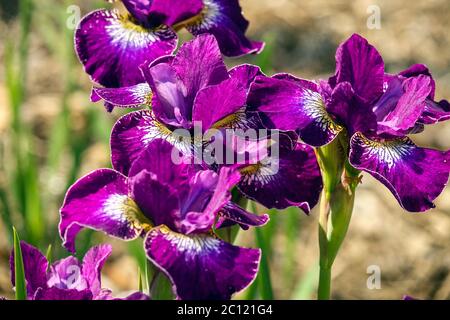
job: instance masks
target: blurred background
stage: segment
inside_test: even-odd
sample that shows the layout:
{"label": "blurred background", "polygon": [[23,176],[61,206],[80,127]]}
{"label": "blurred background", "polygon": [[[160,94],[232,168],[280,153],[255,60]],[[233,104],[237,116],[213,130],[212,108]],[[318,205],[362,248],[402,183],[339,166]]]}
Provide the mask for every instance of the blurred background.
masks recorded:
{"label": "blurred background", "polygon": [[[123,111],[105,112],[101,104],[93,105],[89,100],[91,84],[73,50],[72,14],[79,8],[82,16],[96,8],[112,6],[100,0],[54,0],[48,1],[26,0],[0,0],[0,274],[0,296],[12,297],[8,260],[12,242],[11,229],[14,224],[21,237],[44,251],[52,243],[54,259],[66,256],[57,232],[58,211],[68,186],[78,178],[92,170],[109,166],[109,136],[112,125]],[[334,56],[337,45],[355,32],[360,33],[376,46],[383,56],[389,72],[397,72],[414,63],[428,64],[437,81],[437,99],[450,99],[450,4],[449,0],[413,1],[400,0],[346,1],[303,0],[240,0],[246,17],[250,22],[249,37],[267,42],[266,50],[260,55],[238,60],[228,60],[230,66],[242,62],[258,63],[266,73],[289,72],[304,78],[325,78],[334,72]],[[333,299],[400,299],[407,294],[423,299],[450,299],[450,187],[436,200],[437,208],[423,214],[412,214],[404,212],[386,188],[366,174],[359,188],[350,230],[335,264],[333,276]],[[282,212],[271,212],[271,222],[255,235],[254,231],[240,232],[237,243],[250,246],[264,246],[267,264],[263,272],[270,272],[271,282],[261,277],[238,298],[314,299],[318,275],[317,212],[313,211],[309,218],[294,208]],[[77,243],[78,253],[81,257],[92,244],[108,241],[114,245],[113,255],[107,262],[103,275],[103,284],[121,295],[138,287],[137,269],[145,264],[140,242],[125,243],[107,238],[98,233],[83,231]],[[445,150],[450,149],[450,124],[438,124],[413,139],[419,144]],[[366,282],[374,267],[381,271],[381,289],[369,289]],[[381,10],[381,29],[369,29],[367,22],[373,12],[374,4]]]}

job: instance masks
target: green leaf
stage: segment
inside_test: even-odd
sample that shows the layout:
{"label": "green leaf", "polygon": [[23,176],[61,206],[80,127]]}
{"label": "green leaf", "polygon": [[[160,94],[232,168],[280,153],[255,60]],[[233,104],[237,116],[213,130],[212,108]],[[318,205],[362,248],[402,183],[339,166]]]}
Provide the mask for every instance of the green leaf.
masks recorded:
{"label": "green leaf", "polygon": [[52,254],[53,256],[52,249],[52,245],[50,244],[47,249],[46,254],[46,258],[49,263],[49,265],[51,264],[52,260]]}
{"label": "green leaf", "polygon": [[[269,264],[268,253],[271,252],[270,247],[268,244],[263,228],[255,228],[256,239],[257,245],[262,251],[259,274],[257,280],[261,288],[261,298],[264,300],[273,300],[274,298],[271,279],[270,274],[270,268]],[[251,204],[252,212],[255,213],[257,212],[255,203],[252,200]]]}
{"label": "green leaf", "polygon": [[20,240],[15,228],[13,226],[14,242],[14,257],[15,279],[15,290],[16,300],[26,300],[27,298],[26,283],[25,279],[24,266],[21,248],[20,244]]}

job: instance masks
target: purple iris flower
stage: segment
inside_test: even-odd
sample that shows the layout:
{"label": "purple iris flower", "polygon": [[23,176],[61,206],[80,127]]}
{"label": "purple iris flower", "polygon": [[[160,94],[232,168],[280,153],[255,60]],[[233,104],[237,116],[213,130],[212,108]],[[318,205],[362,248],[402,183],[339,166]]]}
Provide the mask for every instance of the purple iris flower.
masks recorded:
{"label": "purple iris flower", "polygon": [[[263,75],[259,68],[251,65],[240,65],[228,71],[223,61],[216,39],[210,35],[202,35],[182,46],[176,56],[166,56],[141,67],[148,83],[118,89],[104,88],[97,88],[93,91],[106,102],[115,106],[129,107],[150,106],[151,110],[142,110],[128,114],[119,120],[113,129],[111,137],[112,160],[113,168],[127,176],[133,163],[137,159],[148,143],[158,138],[165,139],[186,153],[191,152],[193,142],[182,139],[175,129],[182,129],[193,136],[195,132],[194,124],[201,123],[202,134],[211,129],[219,130],[230,129],[257,129],[262,128],[258,110],[247,108],[247,96],[249,88],[256,76]],[[322,181],[319,168],[312,148],[306,145],[297,143],[297,137],[294,137],[292,143],[285,143],[280,150],[278,172],[273,172],[260,162],[241,168],[242,179],[238,186],[244,195],[257,201],[267,207],[282,209],[291,206],[297,206],[308,212],[318,201],[322,187]]]}
{"label": "purple iris flower", "polygon": [[160,24],[155,24],[151,18],[144,15],[138,10],[131,10],[126,14],[122,14],[115,10],[98,10],[90,13],[81,20],[75,34],[75,48],[78,56],[86,71],[91,77],[94,82],[106,87],[117,87],[133,85],[143,82],[144,80],[138,66],[147,61],[151,61],[163,55],[171,54],[175,49],[178,42],[176,33],[170,27]]}
{"label": "purple iris flower", "polygon": [[69,189],[61,210],[60,233],[66,248],[73,252],[75,248],[75,237],[82,228],[91,228],[124,240],[131,240],[141,236],[145,237],[145,250],[149,259],[169,277],[178,299],[229,299],[231,295],[246,288],[257,275],[261,253],[259,249],[251,249],[234,246],[218,238],[214,233],[214,225],[219,217],[244,225],[253,226],[264,225],[268,219],[267,215],[254,215],[232,203],[230,189],[240,180],[240,173],[230,168],[223,168],[219,173],[209,170],[199,170],[195,165],[187,164],[183,160],[179,165],[173,162],[173,154],[180,152],[166,141],[159,139],[152,142],[133,164],[127,178],[118,171],[107,169],[98,170],[80,179]]}
{"label": "purple iris flower", "polygon": [[[260,52],[263,48],[263,43],[250,41],[245,36],[245,32],[248,26],[248,21],[241,15],[241,10],[238,0],[121,0],[129,12],[123,15],[116,10],[98,10],[90,13],[82,19],[75,34],[75,46],[77,54],[86,71],[91,77],[93,81],[105,87],[113,88],[134,85],[145,81],[138,67],[143,63],[171,53],[176,49],[178,41],[175,28],[186,27],[192,34],[197,35],[208,33],[216,35],[223,53],[229,56],[236,56]],[[93,101],[97,98],[94,94]]]}
{"label": "purple iris flower", "polygon": [[[44,255],[36,248],[22,241],[21,246],[27,290],[27,295],[29,300],[122,300],[120,299],[115,299],[109,289],[102,288],[101,283],[101,270],[106,260],[112,252],[111,246],[107,245],[101,245],[91,248],[86,254],[82,262],[78,261],[75,257],[71,256],[55,262],[50,265]],[[140,292],[135,292],[123,300],[148,300],[148,296]],[[14,250],[10,256],[11,279],[13,286],[15,285]]]}
{"label": "purple iris flower", "polygon": [[348,135],[349,162],[356,168],[367,172],[383,183],[394,195],[404,209],[414,212],[420,212],[434,207],[433,200],[443,191],[449,176],[449,153],[416,146],[406,135],[420,132],[425,125],[447,120],[450,116],[449,102],[445,101],[434,102],[435,83],[427,68],[422,65],[415,65],[395,75],[385,73],[384,62],[378,51],[359,35],[354,35],[338,47],[336,55],[337,63],[336,74],[327,81],[312,82],[287,75],[277,75],[271,78],[262,76],[257,77],[249,93],[248,105],[263,112],[265,124],[284,130],[297,130],[302,140],[312,146],[319,147],[331,142],[342,132]]}
{"label": "purple iris flower", "polygon": [[232,57],[255,53],[259,53],[264,48],[264,43],[249,40],[245,35],[249,22],[243,17],[241,8],[238,0],[132,0],[122,0],[130,12],[135,13],[136,16],[151,17],[162,24],[172,27],[176,30],[180,28],[184,27],[195,36],[206,33],[214,35],[217,39],[221,50],[224,55]]}

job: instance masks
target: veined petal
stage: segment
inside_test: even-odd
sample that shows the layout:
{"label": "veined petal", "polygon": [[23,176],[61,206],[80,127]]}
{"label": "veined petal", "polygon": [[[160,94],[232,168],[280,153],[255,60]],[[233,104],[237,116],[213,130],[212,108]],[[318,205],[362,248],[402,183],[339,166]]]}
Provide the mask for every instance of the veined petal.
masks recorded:
{"label": "veined petal", "polygon": [[77,234],[84,228],[94,229],[125,240],[131,240],[136,238],[141,234],[145,227],[145,221],[142,221],[142,213],[135,203],[128,195],[128,187],[126,177],[116,171],[108,169],[102,169],[93,172],[78,180],[68,191],[62,207],[60,210],[61,218],[59,226],[59,231],[65,247],[71,252],[75,252],[75,239]]}
{"label": "veined petal", "polygon": [[450,119],[450,103],[446,100],[442,100],[439,102],[435,102],[429,99],[425,100],[425,107],[423,112],[420,118],[419,117],[419,122],[425,124],[433,124],[438,122],[445,121]]}
{"label": "veined petal", "polygon": [[345,82],[349,82],[356,94],[369,104],[378,99],[383,93],[384,65],[383,59],[376,49],[376,48],[369,44],[368,41],[359,35],[353,34],[350,38],[339,46],[336,53],[336,75],[329,80],[333,88],[340,83]]}
{"label": "veined petal", "polygon": [[168,125],[189,128],[192,114],[192,106],[187,99],[187,88],[176,72],[175,68],[168,64],[164,63],[160,63],[150,68],[148,72],[151,79],[150,83],[155,93],[153,112],[158,120]]}
{"label": "veined petal", "polygon": [[86,282],[88,287],[92,293],[94,297],[100,294],[102,290],[101,285],[101,271],[105,262],[112,253],[112,249],[111,245],[99,245],[90,249],[85,255],[83,259],[82,268],[82,275]]}
{"label": "veined petal", "polygon": [[81,264],[78,259],[72,256],[65,257],[67,258],[59,260],[52,264],[49,272],[48,279],[47,283],[49,288],[72,289],[80,291],[88,289],[88,286],[86,281],[82,275],[82,268]]}
{"label": "veined petal", "polygon": [[148,258],[168,276],[173,284],[174,290],[179,299],[190,300],[230,299],[233,294],[246,288],[256,277],[258,270],[261,253],[259,249],[250,249],[234,246],[211,236],[202,234],[190,236],[179,234],[171,231],[164,226],[153,229],[149,232],[145,241],[145,248]]}
{"label": "veined petal", "polygon": [[171,54],[177,45],[177,35],[167,27],[161,26],[151,29],[146,29],[129,16],[122,16],[116,11],[99,10],[91,13],[82,19],[75,34],[75,46],[78,56],[86,71],[94,81],[105,87],[117,87],[130,86],[145,82],[139,66],[146,61],[151,61],[163,55]]}
{"label": "veined petal", "polygon": [[417,147],[410,139],[404,138],[383,142],[379,142],[370,140],[358,132],[351,138],[351,149],[349,158],[352,165],[359,170],[363,170],[369,173],[384,184],[393,194],[397,199],[402,207],[407,210],[413,212],[421,212],[434,207],[433,200],[437,198],[444,188],[448,180],[450,168],[447,155],[443,152],[435,150],[422,148]]}
{"label": "veined petal", "polygon": [[[193,190],[197,189],[195,196],[196,207],[191,205],[182,222],[182,230],[184,234],[208,232],[213,226],[220,211],[231,199],[231,188],[235,186],[240,180],[240,173],[234,169],[225,167],[220,170],[218,177],[213,171],[204,171],[199,174],[203,174],[203,181],[200,181],[200,189],[198,183],[192,186]],[[192,197],[188,197],[189,203],[193,203]]]}
{"label": "veined petal", "polygon": [[194,123],[198,122],[202,124],[202,129],[203,133],[214,127],[217,122],[222,121],[228,117],[232,116],[244,107],[247,99],[247,90],[238,79],[231,78],[217,85],[207,87],[198,92],[194,103],[193,116],[192,118]]}
{"label": "veined petal", "polygon": [[245,33],[248,27],[248,21],[242,15],[242,10],[239,4],[238,0],[203,0],[204,7],[200,17],[187,26],[188,30],[195,35],[207,33],[212,34],[216,37],[219,43],[221,51],[227,56],[239,56],[247,54],[258,53],[263,49],[265,43],[252,41],[245,37]]}
{"label": "veined petal", "polygon": [[[27,296],[32,297],[39,288],[47,288],[47,274],[48,262],[44,255],[36,248],[30,245],[23,241],[22,240],[20,244],[21,248],[24,266],[24,270],[27,287]],[[10,268],[11,282],[14,287],[15,285],[15,274],[14,253],[13,249],[10,256]]]}
{"label": "veined petal", "polygon": [[257,227],[264,226],[269,220],[269,215],[266,214],[258,215],[247,211],[236,204],[230,202],[221,209],[219,213],[219,217],[221,218],[215,227],[218,229],[223,227],[226,225],[225,221],[233,222],[231,224],[239,224],[243,229],[247,229],[250,227]]}
{"label": "veined petal", "polygon": [[431,78],[427,76],[421,75],[420,76],[408,79],[403,82],[403,93],[396,104],[382,120],[378,122],[378,127],[377,134],[387,134],[395,136],[405,136],[415,125],[425,109],[425,102],[431,91]]}
{"label": "veined petal", "polygon": [[245,167],[240,170],[242,177],[239,188],[247,197],[260,203],[268,208],[284,209],[290,206],[298,206],[307,213],[317,204],[323,185],[319,167],[313,149],[306,145],[298,143],[294,150],[280,150],[279,158],[273,157],[272,161],[266,164],[262,163]]}
{"label": "veined petal", "polygon": [[207,86],[219,84],[229,78],[227,69],[225,65],[219,48],[216,39],[210,35],[202,35],[182,45],[172,62],[172,66],[186,87],[186,102],[188,106],[192,107],[196,96],[199,91]]}
{"label": "veined petal", "polygon": [[254,65],[248,64],[243,64],[235,67],[229,70],[229,74],[230,78],[237,80],[240,84],[242,86],[248,91],[249,91],[251,85],[255,80],[257,76],[262,76],[264,75],[260,68],[260,67]]}
{"label": "veined petal", "polygon": [[429,69],[426,65],[420,64],[414,64],[405,70],[401,71],[398,75],[408,78],[415,77],[420,75],[424,75],[430,77],[431,83],[431,90],[429,98],[434,99],[436,85],[431,73]]}
{"label": "veined petal", "polygon": [[136,159],[138,159],[142,152],[151,142],[157,139],[163,139],[175,146],[184,154],[188,155],[192,153],[192,149],[190,136],[183,136],[170,130],[164,125],[156,120],[152,113],[148,110],[139,110],[141,111],[132,112],[119,119],[113,128],[111,136],[111,158],[114,169],[128,176],[131,166]]}
{"label": "veined petal", "polygon": [[142,83],[132,86],[128,87],[116,88],[93,88],[93,94],[95,94],[96,101],[102,100],[109,105],[116,107],[135,108],[143,106],[151,106],[152,98],[152,92],[149,85],[146,83]]}
{"label": "veined petal", "polygon": [[332,141],[339,133],[343,128],[334,122],[328,113],[321,95],[317,91],[317,86],[313,83],[305,80],[297,79],[281,79],[258,76],[251,87],[247,102],[250,110],[256,110],[260,112],[264,121],[268,127],[275,128],[281,130],[299,130],[301,139],[306,143],[315,146],[322,146]]}

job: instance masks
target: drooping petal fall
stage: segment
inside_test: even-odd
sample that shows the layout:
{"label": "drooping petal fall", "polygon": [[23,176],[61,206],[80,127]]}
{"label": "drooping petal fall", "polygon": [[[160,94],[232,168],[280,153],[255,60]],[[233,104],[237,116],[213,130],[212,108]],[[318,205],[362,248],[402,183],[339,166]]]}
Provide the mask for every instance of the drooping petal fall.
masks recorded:
{"label": "drooping petal fall", "polygon": [[241,8],[238,0],[203,0],[204,6],[203,10],[198,18],[191,23],[187,25],[187,29],[196,36],[207,33],[214,35],[217,39],[220,46],[221,51],[227,56],[233,57],[247,54],[258,53],[263,49],[265,43],[249,40],[245,35],[249,22],[243,17]]}
{"label": "drooping petal fall", "polygon": [[425,211],[434,207],[433,201],[440,195],[448,181],[450,169],[448,156],[445,152],[429,149],[417,147],[409,138],[403,138],[382,142],[370,140],[358,132],[351,138],[351,149],[349,159],[352,165],[359,170],[363,170],[369,173],[386,186],[393,194],[404,209],[413,212],[420,212]]}
{"label": "drooping petal fall", "polygon": [[120,238],[124,240],[131,240],[137,238],[143,230],[143,226],[138,223],[141,213],[135,202],[128,195],[128,187],[126,177],[116,171],[108,169],[102,169],[93,172],[78,180],[68,191],[62,207],[60,211],[61,217],[59,228],[60,235],[63,240],[64,245],[70,252],[75,252],[75,239],[77,234],[84,228],[88,228],[100,231],[112,236]]}
{"label": "drooping petal fall", "polygon": [[90,13],[82,19],[75,34],[75,48],[79,58],[86,71],[91,77],[93,81],[105,87],[119,87],[130,86],[145,82],[139,66],[147,61],[151,61],[163,55],[171,54],[177,45],[177,36],[169,27],[160,26],[150,29],[141,25],[128,15],[121,15],[117,11],[99,10]]}
{"label": "drooping petal fall", "polygon": [[145,248],[148,258],[166,274],[170,279],[177,297],[184,300],[209,300],[213,299],[222,300],[230,299],[233,294],[246,288],[256,277],[258,270],[261,253],[259,249],[250,249],[234,246],[207,234],[201,234],[188,236],[173,232],[164,226],[153,229],[149,232],[145,241]]}

